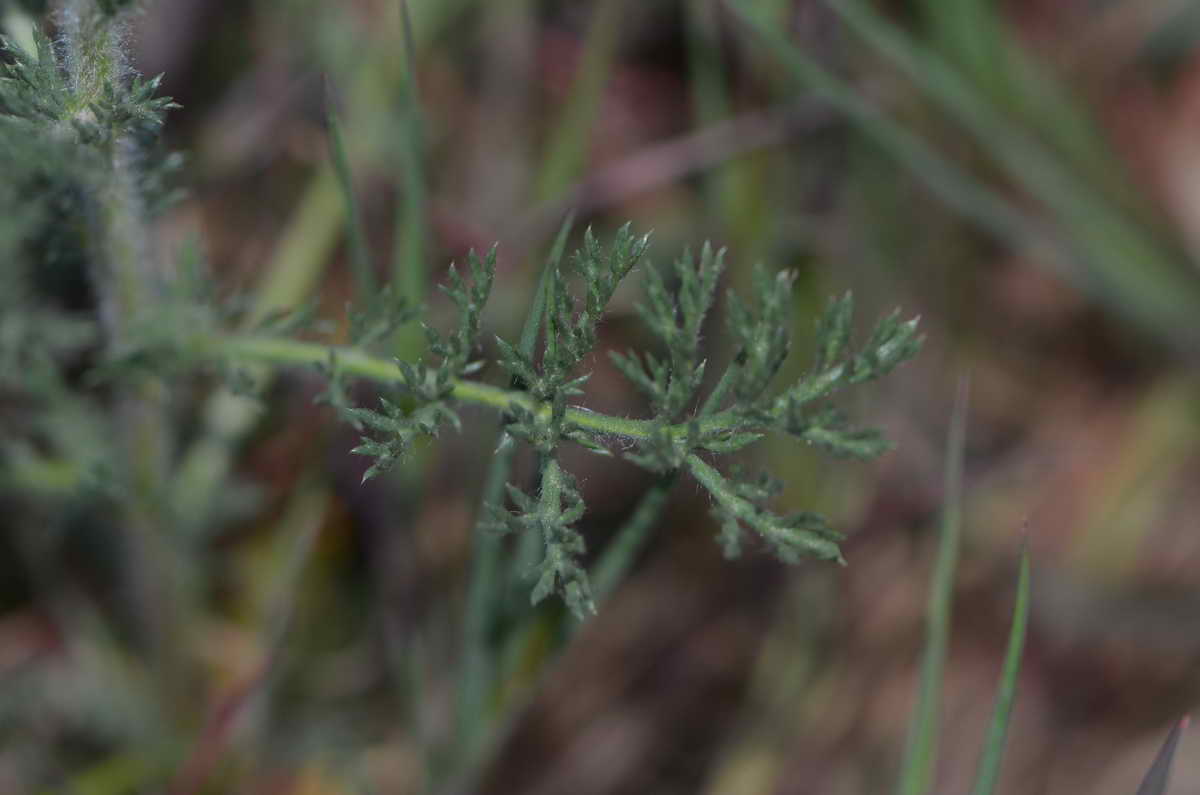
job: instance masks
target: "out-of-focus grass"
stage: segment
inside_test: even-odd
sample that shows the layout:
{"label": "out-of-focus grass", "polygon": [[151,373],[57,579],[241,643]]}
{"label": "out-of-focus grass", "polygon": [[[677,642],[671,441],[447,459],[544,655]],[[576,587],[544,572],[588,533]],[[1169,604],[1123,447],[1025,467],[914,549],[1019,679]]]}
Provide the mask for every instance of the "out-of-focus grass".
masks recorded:
{"label": "out-of-focus grass", "polygon": [[1006,746],[1028,627],[1030,608],[1030,564],[1027,538],[1021,552],[1012,621],[992,721],[988,730],[980,760],[973,795],[991,795],[997,787]]}
{"label": "out-of-focus grass", "polygon": [[1190,720],[1185,717],[1176,723],[1171,729],[1160,750],[1137,791],[1137,795],[1167,795],[1171,768],[1182,733],[1188,727]]}
{"label": "out-of-focus grass", "polygon": [[[276,84],[318,86],[323,72],[344,92],[339,111],[346,169],[340,179],[322,133],[319,92],[302,88],[273,121],[265,155],[209,178],[198,146],[198,194],[170,223],[202,217],[217,272],[249,286],[251,318],[316,297],[337,322],[368,249],[423,292],[424,276],[469,246],[500,241],[506,305],[527,306],[541,255],[502,260],[538,198],[557,198],[602,165],[596,152],[625,154],[743,113],[808,100],[834,108],[838,122],[688,178],[594,208],[579,225],[631,218],[667,237],[731,245],[731,262],[801,267],[797,323],[828,293],[852,286],[867,305],[899,300],[924,314],[933,343],[916,374],[880,410],[901,444],[872,479],[821,466],[791,446],[772,449],[770,467],[796,483],[784,500],[835,502],[840,525],[855,530],[847,572],[800,570],[785,588],[755,557],[726,569],[706,569],[700,551],[712,530],[691,493],[673,493],[664,525],[634,562],[632,599],[617,591],[562,665],[586,709],[534,702],[500,726],[488,766],[504,771],[553,770],[563,743],[579,735],[626,790],[774,791],[811,777],[831,792],[876,792],[894,785],[919,607],[931,514],[940,504],[937,473],[952,376],[965,363],[976,373],[969,532],[963,539],[956,650],[945,667],[946,726],[940,755],[953,783],[969,787],[983,729],[962,716],[964,681],[990,689],[1001,654],[988,607],[1010,592],[1011,519],[1032,513],[1041,584],[1075,568],[1085,621],[1068,621],[1051,588],[1030,606],[1035,634],[1000,791],[1057,790],[1072,763],[1086,771],[1071,784],[1106,794],[1108,762],[1128,755],[1110,736],[1142,734],[1195,701],[1188,651],[1157,641],[1141,657],[1122,627],[1160,623],[1095,614],[1149,584],[1169,590],[1158,604],[1187,605],[1198,555],[1189,535],[1198,438],[1194,417],[1197,273],[1166,200],[1111,125],[1154,67],[1154,98],[1165,102],[1195,59],[1195,37],[1167,3],[1110,4],[1139,23],[1115,27],[1112,64],[1089,62],[1082,20],[1054,3],[922,2],[908,18],[892,4],[707,3],[484,4],[410,1],[418,112],[397,4],[255,3],[209,9],[180,90],[196,89],[168,134],[198,137],[221,111],[249,109],[222,74],[286,75]],[[320,495],[328,512],[278,679],[226,748],[213,785],[246,791],[348,790],[356,779],[386,793],[456,777],[455,709],[491,720],[524,699],[563,641],[558,615],[522,613],[500,590],[521,572],[519,553],[495,542],[504,585],[469,595],[467,555],[488,543],[469,529],[496,434],[487,422],[414,465],[428,474],[360,492],[341,437],[327,447],[303,442],[325,418],[304,410],[311,384],[300,375],[271,385],[266,410],[222,392],[187,430],[174,506],[204,527],[181,574],[197,603],[178,651],[191,684],[169,721],[156,714],[127,616],[113,608],[104,573],[121,549],[63,551],[54,538],[99,538],[98,518],[80,517],[72,528],[23,529],[52,564],[11,609],[22,617],[48,615],[62,649],[35,658],[60,684],[10,680],[57,697],[46,735],[0,753],[0,782],[12,769],[34,781],[59,762],[81,791],[114,792],[167,779],[265,626],[256,605],[287,544],[265,543],[298,532],[290,506]],[[644,669],[672,628],[640,629],[649,608],[721,587],[721,598],[776,617],[766,635],[725,627],[662,671]],[[83,415],[46,433],[75,463],[29,454],[26,482],[72,493],[105,442]],[[759,643],[763,652],[737,713],[654,700],[673,681],[696,686]],[[582,479],[600,513],[588,537],[607,538],[632,508],[619,463]],[[526,59],[521,102],[500,95],[481,52],[512,25],[525,51],[488,55]],[[638,412],[598,361],[590,397]],[[486,674],[461,691],[457,672],[468,649],[486,648]],[[199,521],[242,500],[250,485],[260,498],[250,520]],[[37,634],[5,620],[0,649],[38,648]],[[1160,637],[1183,637],[1193,615],[1162,610]],[[628,737],[655,752],[635,768],[620,768]],[[702,745],[680,739],[698,724],[712,724],[716,738]],[[465,630],[459,624],[481,600],[493,617]],[[634,332],[618,312],[604,330],[615,342]],[[708,329],[713,362],[723,358],[723,325]],[[223,73],[211,63],[224,47],[238,63]],[[346,188],[360,205],[347,227]],[[745,36],[743,12],[765,36]],[[581,765],[576,792],[596,779]],[[53,758],[64,736],[74,755]],[[1068,681],[1071,704],[1054,699]],[[329,468],[315,483],[300,473]],[[1030,749],[1055,747],[1059,761]]]}
{"label": "out-of-focus grass", "polygon": [[964,379],[958,387],[946,445],[944,495],[936,560],[928,601],[926,630],[927,634],[921,665],[920,687],[901,770],[898,778],[897,791],[902,795],[921,795],[932,791],[937,765],[940,725],[941,697],[949,644],[951,615],[963,517],[963,474],[970,384]]}
{"label": "out-of-focus grass", "polygon": [[[1161,224],[1148,224],[1137,202],[1109,199],[1111,193],[1127,194],[1130,190],[1104,155],[1104,148],[1063,91],[1055,89],[1053,80],[1042,81],[1031,91],[1027,62],[1008,45],[994,18],[981,27],[992,46],[973,50],[970,75],[986,75],[982,89],[946,60],[857,0],[838,0],[829,4],[870,49],[896,67],[951,120],[966,130],[1013,184],[1025,191],[1049,217],[1050,225],[1014,204],[1004,191],[969,173],[930,147],[920,134],[876,111],[857,93],[804,51],[788,42],[771,23],[745,16],[747,23],[766,41],[805,86],[841,109],[949,204],[1019,247],[1042,239],[1062,248],[1056,258],[1079,286],[1157,335],[1166,344],[1187,352],[1197,344],[1191,319],[1200,305],[1200,277]],[[1014,95],[1035,105],[1058,108],[1045,115],[1017,107],[1025,124],[1010,123]],[[1067,156],[1061,157],[1040,142],[1043,137],[1063,145]],[[990,53],[992,57],[986,65],[979,61]],[[1078,174],[1073,160],[1085,168]]]}

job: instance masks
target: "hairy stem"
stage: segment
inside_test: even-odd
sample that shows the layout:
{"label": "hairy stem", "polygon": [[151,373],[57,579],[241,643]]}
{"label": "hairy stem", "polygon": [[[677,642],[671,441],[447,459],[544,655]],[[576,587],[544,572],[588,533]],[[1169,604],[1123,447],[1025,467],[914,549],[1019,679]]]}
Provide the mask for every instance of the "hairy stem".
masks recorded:
{"label": "hairy stem", "polygon": [[[327,363],[332,352],[345,374],[381,382],[396,382],[400,380],[400,372],[394,361],[368,354],[355,347],[335,346],[263,336],[214,336],[194,339],[190,346],[191,352],[202,357],[283,366],[315,366]],[[540,403],[525,392],[462,379],[453,379],[451,398],[461,402],[476,404],[502,411],[519,406],[540,415],[549,415],[551,407]],[[570,426],[626,440],[641,441],[653,439],[658,427],[654,421],[612,416],[573,406],[566,410],[566,422]],[[702,434],[732,428],[733,417],[727,412],[718,412],[699,421],[699,429]],[[667,426],[667,431],[676,438],[685,438],[690,430],[687,422]]]}
{"label": "hairy stem", "polygon": [[[134,561],[129,568],[130,583],[158,672],[170,699],[182,696],[181,667],[177,654],[180,628],[187,624],[178,618],[184,596],[177,553],[166,533],[159,501],[164,488],[171,437],[164,410],[168,392],[163,383],[150,377],[134,380],[116,404],[117,425],[125,447],[126,471],[133,492],[121,515]],[[139,143],[128,125],[110,122],[105,134],[95,146],[105,165],[88,181],[91,277],[99,302],[99,312],[110,350],[122,350],[136,335],[130,320],[157,299],[160,277],[153,261],[139,170]],[[131,73],[124,48],[126,13],[107,11],[93,0],[72,0],[62,6],[61,39],[65,71],[74,96],[66,122],[92,123],[108,96],[127,92]]]}

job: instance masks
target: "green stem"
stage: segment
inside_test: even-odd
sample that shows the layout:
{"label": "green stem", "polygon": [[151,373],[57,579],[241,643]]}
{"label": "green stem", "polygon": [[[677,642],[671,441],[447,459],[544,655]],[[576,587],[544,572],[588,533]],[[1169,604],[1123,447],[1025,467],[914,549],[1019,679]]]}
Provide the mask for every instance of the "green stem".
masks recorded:
{"label": "green stem", "polygon": [[590,578],[593,592],[597,601],[602,601],[617,587],[631,568],[639,552],[644,548],[651,529],[657,522],[666,507],[671,489],[677,479],[678,471],[672,471],[658,479],[641,497],[631,516],[618,531],[598,561]]}
{"label": "green stem", "polygon": [[[129,540],[130,580],[155,669],[167,703],[180,703],[183,695],[180,664],[187,592],[182,559],[165,529],[159,500],[166,485],[172,438],[165,411],[168,388],[155,378],[134,378],[115,402],[115,431],[121,440],[123,474],[130,480],[130,496],[120,514],[121,525]],[[91,275],[109,351],[120,351],[138,336],[132,320],[160,296],[160,276],[151,253],[138,165],[138,139],[127,122],[110,121],[106,136],[88,146],[104,159],[105,168],[96,170],[84,187],[90,198]],[[127,12],[106,11],[93,0],[73,0],[64,4],[60,37],[66,74],[74,95],[63,121],[96,122],[96,106],[103,107],[127,91],[128,62],[124,48],[127,31]]]}
{"label": "green stem", "polygon": [[367,302],[379,290],[367,241],[367,235],[361,211],[354,188],[352,171],[341,129],[341,124],[334,107],[331,92],[326,88],[326,111],[327,135],[331,160],[345,203],[350,260],[355,286],[355,296],[361,302]]}
{"label": "green stem", "polygon": [[[414,38],[407,2],[400,2],[400,19],[405,61],[398,108],[400,127],[399,156],[400,198],[396,206],[395,237],[393,244],[392,283],[398,287],[403,297],[416,303],[426,295],[426,262],[428,215],[424,152],[425,148],[422,111],[415,73],[416,55]],[[411,349],[421,336],[413,329],[403,329],[397,341],[399,350]]]}
{"label": "green stem", "polygon": [[[394,361],[370,355],[354,347],[328,345],[261,336],[227,336],[202,338],[193,341],[190,351],[203,357],[288,366],[314,366],[328,363],[331,352],[345,373],[374,381],[395,382],[400,379],[400,373]],[[549,416],[550,407],[535,400],[528,393],[456,378],[452,383],[451,399],[504,411],[514,406],[520,406],[540,416]],[[626,440],[642,441],[654,438],[658,426],[654,421],[611,416],[573,405],[566,410],[567,425]],[[701,419],[699,424],[702,435],[732,428],[732,418],[727,411]],[[666,427],[673,437],[686,438],[690,424],[684,422]]]}
{"label": "green stem", "polygon": [[[459,733],[462,759],[473,765],[484,735],[487,695],[493,683],[495,666],[494,651],[489,635],[495,619],[502,589],[500,576],[502,545],[500,537],[486,528],[484,518],[490,506],[502,504],[516,449],[515,439],[508,431],[506,422],[502,422],[494,454],[488,468],[473,540],[474,548],[464,623],[463,664],[459,677]],[[523,326],[517,349],[530,357],[534,353],[551,279],[558,266],[573,220],[569,215],[564,221],[539,278],[532,306]],[[515,377],[510,385],[516,390],[522,386]]]}

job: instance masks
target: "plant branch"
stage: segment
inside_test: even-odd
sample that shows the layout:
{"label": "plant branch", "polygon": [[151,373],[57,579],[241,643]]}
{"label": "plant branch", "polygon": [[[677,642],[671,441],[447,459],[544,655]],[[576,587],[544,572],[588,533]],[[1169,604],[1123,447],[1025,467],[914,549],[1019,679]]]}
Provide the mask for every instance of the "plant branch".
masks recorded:
{"label": "plant branch", "polygon": [[[280,366],[318,366],[328,363],[332,354],[344,374],[381,382],[398,382],[402,376],[395,361],[371,355],[351,346],[336,346],[271,337],[251,336],[210,337],[192,342],[191,352],[204,358],[225,359]],[[456,378],[451,381],[452,387],[451,397],[458,401],[506,411],[515,406],[542,417],[550,415],[551,407],[535,400],[526,392],[498,387],[476,381]],[[606,415],[576,406],[566,408],[566,425],[627,440],[646,441],[655,437],[659,427],[652,421]],[[721,411],[698,422],[701,434],[717,433],[734,427],[732,414]],[[685,439],[689,432],[689,422],[666,426],[666,431],[674,438]]]}

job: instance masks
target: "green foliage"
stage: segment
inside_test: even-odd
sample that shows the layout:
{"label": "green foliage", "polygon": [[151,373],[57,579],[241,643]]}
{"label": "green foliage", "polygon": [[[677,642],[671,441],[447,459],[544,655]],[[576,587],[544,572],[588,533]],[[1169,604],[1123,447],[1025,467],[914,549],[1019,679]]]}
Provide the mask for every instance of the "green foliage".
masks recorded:
{"label": "green foliage", "polygon": [[[155,141],[167,111],[175,107],[170,98],[156,96],[160,79],[144,80],[126,67],[122,47],[123,25],[117,2],[100,7],[79,1],[65,13],[55,42],[35,27],[28,48],[0,36],[0,225],[0,365],[14,377],[12,387],[51,417],[57,412],[85,412],[100,408],[92,398],[80,398],[72,373],[82,364],[93,367],[131,341],[123,329],[138,325],[163,303],[138,300],[138,291],[152,281],[146,265],[142,221],[173,197],[169,179],[180,161],[155,150]],[[13,473],[60,472],[72,444],[59,434],[65,444],[27,446],[28,437],[45,438],[37,423],[5,430],[0,456]],[[112,455],[92,447],[85,459]],[[88,437],[105,437],[94,429]]]}
{"label": "green foliage", "polygon": [[583,536],[572,526],[584,515],[585,507],[574,478],[563,470],[556,459],[550,458],[542,470],[540,490],[536,500],[510,484],[508,488],[509,497],[519,510],[515,515],[497,510],[494,522],[498,530],[534,533],[542,539],[544,546],[544,557],[539,567],[539,573],[530,600],[536,604],[552,593],[558,592],[575,615],[580,618],[595,610],[591,589],[586,572],[580,561],[587,548]]}
{"label": "green foliage", "polygon": [[547,298],[544,353],[540,368],[534,359],[503,340],[496,341],[501,350],[500,365],[525,384],[536,400],[557,403],[582,393],[581,388],[588,376],[572,376],[578,365],[595,347],[597,327],[607,305],[620,282],[642,258],[648,244],[648,237],[635,238],[627,225],[620,229],[609,251],[605,252],[590,230],[586,232],[583,247],[573,256],[572,263],[585,285],[584,306],[578,311],[565,274],[557,267],[553,273]]}
{"label": "green foliage", "polygon": [[[711,499],[721,547],[730,558],[757,542],[788,564],[808,559],[843,561],[838,532],[817,512],[776,513],[771,507],[784,485],[769,473],[746,473],[737,455],[769,435],[785,436],[834,457],[870,460],[890,447],[878,430],[858,427],[836,403],[846,389],[880,379],[920,350],[917,320],[889,313],[857,342],[852,296],[833,298],[816,321],[813,360],[800,378],[780,385],[792,347],[792,273],[755,268],[750,300],[729,293],[726,329],[734,351],[722,370],[707,359],[704,333],[716,304],[726,253],[707,244],[660,271],[645,261],[649,240],[623,225],[607,247],[588,228],[577,253],[562,261],[571,222],[564,223],[518,342],[496,338],[494,359],[505,373],[503,387],[484,382],[484,312],[496,277],[496,250],[468,256],[466,274],[451,266],[444,291],[458,312],[449,330],[424,325],[424,355],[403,334],[423,293],[427,222],[423,137],[410,40],[401,101],[403,175],[391,283],[379,287],[338,119],[328,113],[332,168],[346,203],[356,294],[348,315],[348,344],[311,342],[317,302],[270,314],[272,300],[219,302],[199,257],[183,257],[166,277],[156,269],[143,225],[173,194],[169,183],[179,160],[154,148],[171,100],[157,95],[161,80],[134,75],[125,51],[130,0],[65,0],[54,40],[35,28],[30,49],[0,40],[0,389],[15,406],[0,437],[0,491],[34,501],[65,527],[65,495],[119,515],[142,597],[154,595],[147,624],[195,619],[164,604],[179,595],[175,548],[197,550],[159,530],[200,524],[218,511],[205,506],[197,520],[171,500],[169,459],[153,448],[170,442],[162,398],[180,376],[211,365],[237,394],[258,392],[268,367],[316,367],[328,381],[320,397],[365,436],[352,452],[371,459],[364,482],[409,455],[416,439],[459,426],[462,403],[492,408],[503,418],[483,516],[492,546],[477,543],[465,647],[494,645],[499,586],[500,534],[520,533],[534,548],[531,602],[558,595],[576,618],[588,616],[628,571],[678,481],[688,475]],[[996,163],[1074,235],[1102,293],[1139,295],[1135,317],[1182,316],[1195,301],[1194,290],[1176,289],[1174,257],[1116,215],[1119,207],[1048,162],[1039,142],[1023,139],[994,109],[978,103],[955,73],[855,2],[838,2],[842,18],[972,134]],[[959,206],[1006,234],[1031,235],[1028,213],[965,175],[953,163],[772,36],[764,38],[804,78]],[[928,792],[935,767],[938,698],[947,646],[960,511],[965,400],[959,400],[947,458],[947,505],[929,614],[930,633],[902,792]],[[657,348],[609,354],[616,367],[649,402],[647,418],[599,415],[581,405],[605,314],[623,279],[641,265],[646,293],[635,308]],[[609,546],[591,557],[580,523],[586,510],[578,479],[564,468],[564,442],[607,457],[617,453],[658,477]],[[619,7],[602,5],[539,192],[556,195],[581,164],[586,120],[596,113],[617,40]],[[1029,615],[1029,562],[1024,554],[999,693],[975,792],[992,793],[998,777]],[[199,441],[202,478],[221,485],[243,425],[235,420],[203,418],[217,430]],[[492,660],[464,664],[463,714],[490,709]],[[1162,794],[1184,722],[1173,728],[1139,792]],[[537,453],[537,482],[527,487],[507,482],[515,439]],[[368,379],[384,389],[375,407],[356,406],[349,380]],[[180,679],[135,713],[167,712],[184,688]],[[1129,263],[1149,263],[1154,285],[1141,294]],[[138,768],[125,788],[157,789]],[[177,676],[170,655],[159,655],[164,678]],[[164,733],[157,724],[143,734],[157,742]],[[707,106],[724,104],[713,84]]]}
{"label": "green foliage", "polygon": [[[440,360],[434,365],[421,360],[414,363],[396,360],[401,376],[400,391],[418,403],[417,409],[409,411],[385,398],[380,399],[382,411],[346,406],[344,412],[357,427],[366,427],[376,433],[376,438],[368,438],[351,452],[373,458],[374,462],[362,477],[364,481],[390,468],[409,448],[414,438],[420,435],[435,436],[442,425],[448,423],[458,429],[461,421],[448,403],[455,379],[478,370],[482,363],[469,361],[479,333],[481,314],[490,294],[495,272],[495,247],[481,260],[474,251],[467,256],[472,282],[467,284],[452,265],[449,271],[449,285],[442,288],[458,308],[458,325],[451,334],[444,336],[429,325],[424,326],[430,352]],[[372,316],[356,319],[354,324],[362,339],[377,339],[400,324],[405,314],[402,302],[389,313],[386,307],[377,310]],[[342,403],[341,398],[331,402]]]}
{"label": "green foliage", "polygon": [[940,722],[940,710],[945,661],[948,654],[955,574],[958,561],[962,521],[963,469],[969,399],[969,384],[964,378],[959,384],[946,445],[944,477],[945,502],[942,509],[933,582],[927,601],[927,636],[922,658],[919,693],[910,728],[907,747],[897,790],[900,795],[921,795],[931,790],[936,768]]}
{"label": "green foliage", "polygon": [[[941,695],[950,636],[950,623],[962,517],[963,487],[962,483],[968,397],[968,388],[965,379],[959,387],[947,441],[945,473],[945,501],[939,533],[933,585],[929,594],[926,639],[922,662],[919,693],[912,715],[908,743],[896,789],[904,795],[927,795],[935,790]],[[973,795],[992,795],[998,786],[1029,624],[1031,605],[1030,556],[1027,539],[1021,548],[1012,620],[992,717],[984,741],[972,791]],[[1182,734],[1190,720],[1185,716],[1172,727],[1137,791],[1138,795],[1165,795],[1172,763]]]}
{"label": "green foliage", "polygon": [[994,792],[999,779],[1001,763],[1007,741],[1008,729],[1016,694],[1017,683],[1028,626],[1030,607],[1030,557],[1027,543],[1022,547],[1012,622],[992,719],[979,763],[973,795],[990,795]]}
{"label": "green foliage", "polygon": [[715,253],[709,244],[703,247],[698,266],[694,264],[691,252],[687,251],[673,269],[679,281],[678,292],[672,295],[662,274],[653,268],[647,270],[646,285],[647,301],[637,305],[637,312],[651,332],[668,351],[668,358],[660,361],[651,352],[644,355],[644,364],[635,353],[610,353],[613,362],[632,383],[649,397],[655,417],[665,422],[673,422],[692,400],[701,387],[706,364],[701,359],[701,327],[714,301],[716,289],[723,267],[724,250]]}
{"label": "green foliage", "polygon": [[850,295],[831,302],[817,324],[817,358],[807,374],[777,393],[770,388],[790,353],[790,290],[795,276],[785,271],[771,277],[763,267],[755,268],[756,309],[730,293],[729,333],[736,342],[735,356],[702,407],[686,419],[679,416],[694,399],[701,386],[705,365],[699,358],[701,325],[712,304],[724,254],[705,247],[697,264],[688,253],[674,265],[679,288],[672,296],[657,273],[648,279],[648,303],[639,306],[639,313],[669,352],[663,361],[648,353],[642,363],[635,354],[614,355],[615,364],[650,398],[656,415],[650,433],[627,458],[651,471],[668,472],[685,468],[707,488],[714,501],[724,549],[731,556],[740,552],[742,526],[755,531],[782,560],[792,562],[807,556],[842,561],[836,534],[819,515],[805,512],[786,517],[774,516],[766,506],[782,487],[769,477],[728,480],[696,454],[700,452],[723,454],[736,452],[772,432],[784,433],[836,455],[870,459],[887,450],[887,443],[876,430],[851,428],[844,414],[827,401],[841,388],[879,378],[916,353],[920,345],[916,319],[901,322],[895,313],[881,320],[863,347],[856,351],[851,346],[853,305]]}
{"label": "green foliage", "polygon": [[[756,269],[754,304],[729,296],[729,330],[737,351],[700,407],[707,372],[702,331],[715,302],[725,254],[705,244],[698,258],[687,252],[667,272],[646,266],[646,294],[636,309],[662,351],[613,355],[616,366],[649,400],[652,416],[644,421],[602,416],[575,405],[589,376],[584,365],[598,346],[598,328],[619,285],[644,259],[649,240],[624,225],[606,247],[589,228],[578,251],[564,262],[556,257],[540,294],[542,341],[537,347],[534,323],[517,345],[497,338],[497,362],[512,378],[512,389],[497,389],[468,379],[484,365],[474,358],[495,274],[495,252],[468,256],[466,276],[452,266],[444,290],[457,309],[457,322],[447,333],[425,325],[427,354],[384,364],[371,352],[394,344],[397,331],[415,314],[393,285],[377,290],[352,196],[349,169],[336,118],[330,114],[332,156],[350,210],[359,301],[350,316],[351,348],[285,342],[306,324],[303,310],[268,317],[238,339],[224,334],[237,309],[216,306],[182,282],[158,285],[154,300],[146,300],[137,223],[147,206],[149,175],[161,175],[161,162],[134,165],[125,150],[146,151],[172,102],[155,95],[160,82],[132,76],[124,66],[117,4],[78,4],[61,54],[39,33],[34,54],[8,44],[0,101],[5,161],[18,182],[39,181],[38,195],[70,204],[71,214],[103,220],[80,229],[74,259],[99,263],[88,275],[110,318],[123,317],[105,356],[111,367],[176,373],[198,357],[214,360],[231,385],[243,392],[258,380],[250,370],[262,363],[302,363],[322,369],[330,384],[320,396],[365,435],[353,452],[372,459],[364,480],[384,472],[409,452],[415,438],[459,426],[458,402],[482,402],[506,414],[506,433],[539,453],[538,486],[528,492],[509,484],[510,511],[492,505],[492,524],[499,529],[534,534],[543,548],[533,591],[534,602],[558,592],[578,616],[593,609],[585,562],[586,543],[575,526],[584,511],[581,494],[557,455],[564,441],[607,456],[618,440],[626,458],[665,477],[688,471],[711,495],[727,553],[740,550],[742,529],[752,530],[783,561],[812,557],[841,560],[836,533],[815,513],[776,516],[768,506],[781,487],[771,478],[726,477],[707,461],[710,456],[735,453],[770,433],[783,433],[834,455],[871,459],[888,446],[877,432],[855,428],[830,401],[843,388],[878,378],[918,350],[915,322],[886,317],[859,349],[851,346],[852,306],[849,296],[831,303],[818,325],[817,358],[807,375],[780,390],[772,387],[791,349],[789,310],[793,275]],[[345,381],[366,371],[389,387],[375,407],[354,406]],[[53,206],[32,212],[27,224],[54,219]],[[167,316],[192,318],[187,324],[168,322]]]}
{"label": "green foliage", "polygon": [[[728,478],[704,459],[710,454],[732,454],[773,432],[788,435],[834,455],[870,459],[888,448],[878,431],[853,427],[831,400],[841,389],[880,378],[919,350],[916,320],[901,321],[896,313],[883,318],[861,346],[852,345],[853,304],[849,295],[831,302],[817,324],[817,356],[808,373],[779,391],[771,388],[791,349],[789,309],[793,275],[756,269],[756,307],[730,294],[730,332],[737,345],[734,357],[702,406],[690,412],[702,389],[707,365],[702,358],[702,327],[714,303],[724,255],[705,244],[698,259],[685,252],[667,276],[648,266],[646,298],[636,309],[666,354],[611,354],[616,367],[649,399],[653,415],[648,421],[605,417],[573,405],[589,375],[579,368],[597,345],[597,328],[619,283],[644,257],[648,238],[635,236],[626,224],[606,249],[588,229],[567,270],[556,264],[549,274],[545,305],[545,331],[539,357],[531,345],[515,345],[497,338],[498,362],[522,389],[475,394],[462,378],[479,368],[469,360],[494,269],[494,250],[485,260],[471,259],[473,285],[469,288],[452,268],[447,292],[460,309],[458,329],[447,339],[427,327],[430,349],[441,364],[397,362],[400,390],[416,407],[384,399],[381,411],[348,407],[346,416],[374,434],[354,451],[374,459],[367,478],[386,469],[405,453],[417,435],[434,435],[442,424],[459,425],[454,400],[477,399],[507,412],[507,433],[535,449],[541,458],[538,490],[529,494],[510,483],[508,493],[514,513],[492,505],[489,525],[499,531],[533,533],[543,545],[532,596],[534,603],[555,591],[578,617],[594,609],[584,560],[587,544],[574,525],[585,512],[580,493],[556,455],[562,442],[574,442],[597,454],[610,455],[613,440],[624,439],[626,459],[659,474],[687,471],[710,493],[721,528],[720,541],[729,556],[741,552],[743,529],[751,529],[781,561],[796,562],[806,557],[842,561],[837,534],[820,515],[807,511],[779,517],[768,508],[783,486],[770,476]],[[570,289],[571,275],[581,283],[578,299]]]}
{"label": "green foliage", "polygon": [[[702,328],[714,301],[723,256],[705,245],[698,260],[687,254],[675,263],[672,282],[649,267],[647,297],[637,310],[666,353],[614,355],[617,366],[650,400],[653,416],[645,420],[606,416],[575,404],[589,375],[579,370],[597,344],[599,324],[620,281],[643,259],[648,241],[625,226],[605,248],[589,230],[569,263],[571,274],[555,262],[545,281],[544,334],[539,351],[529,324],[518,346],[497,338],[498,362],[515,385],[507,390],[469,378],[484,367],[473,355],[495,272],[495,253],[469,257],[470,284],[452,267],[446,292],[458,309],[458,323],[448,335],[426,327],[430,359],[386,361],[360,346],[337,348],[283,339],[273,332],[236,336],[204,335],[180,346],[186,353],[224,362],[320,365],[332,380],[323,397],[369,435],[354,452],[374,459],[364,478],[380,474],[405,455],[417,436],[434,435],[446,424],[458,427],[457,403],[488,405],[506,415],[506,434],[531,446],[539,455],[539,485],[529,493],[510,483],[507,492],[514,512],[489,505],[487,525],[498,531],[527,533],[541,541],[541,558],[534,571],[534,602],[557,591],[579,617],[593,609],[585,562],[586,544],[575,525],[583,513],[582,499],[572,477],[562,469],[558,448],[567,441],[608,457],[617,445],[627,459],[670,480],[675,473],[688,472],[711,495],[725,551],[733,556],[743,548],[742,530],[750,530],[781,560],[794,563],[806,557],[842,561],[837,534],[820,515],[806,511],[780,517],[768,507],[782,485],[770,477],[724,476],[707,458],[737,452],[769,434],[787,435],[834,455],[869,459],[887,449],[878,432],[853,427],[831,401],[844,388],[880,378],[920,348],[915,319],[901,322],[895,313],[882,319],[861,346],[852,344],[852,306],[849,296],[831,302],[817,324],[817,355],[812,367],[795,382],[777,390],[771,387],[790,350],[789,273],[771,277],[761,267],[756,278],[756,307],[731,297],[730,331],[739,344],[723,375],[696,410],[703,387]],[[380,341],[409,314],[404,302],[385,298],[379,310],[354,325],[366,331],[360,342]],[[381,397],[378,409],[350,405],[343,380],[360,376],[393,385],[399,397]],[[653,516],[647,513],[636,522],[633,538],[642,538]],[[569,288],[572,275],[580,281],[579,299]]]}

